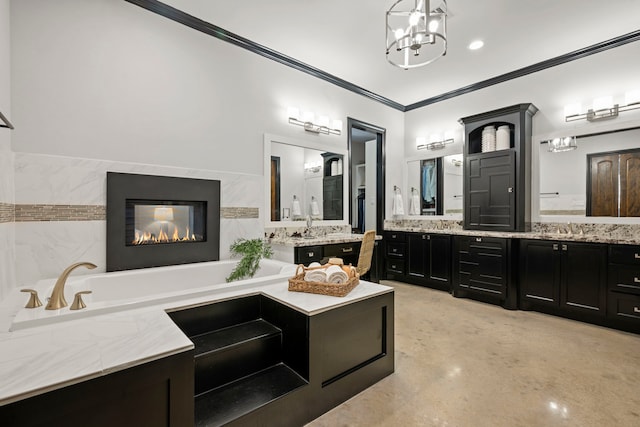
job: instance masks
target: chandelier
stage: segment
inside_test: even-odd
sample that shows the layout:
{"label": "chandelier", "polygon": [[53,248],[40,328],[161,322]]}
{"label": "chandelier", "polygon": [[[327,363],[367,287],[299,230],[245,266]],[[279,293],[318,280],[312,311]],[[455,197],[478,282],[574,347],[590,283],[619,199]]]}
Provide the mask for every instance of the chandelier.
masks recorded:
{"label": "chandelier", "polygon": [[446,55],[447,43],[446,27],[447,7],[446,0],[438,0],[439,6],[431,10],[429,0],[397,0],[386,13],[386,52],[387,60],[392,64],[404,69],[415,68],[429,64],[433,62],[440,57]]}

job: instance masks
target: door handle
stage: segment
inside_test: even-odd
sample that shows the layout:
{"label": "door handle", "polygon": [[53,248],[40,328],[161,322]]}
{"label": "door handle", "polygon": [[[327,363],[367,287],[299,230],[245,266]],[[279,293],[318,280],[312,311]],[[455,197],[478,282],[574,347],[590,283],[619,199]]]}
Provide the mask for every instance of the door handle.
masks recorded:
{"label": "door handle", "polygon": [[509,193],[513,193],[513,187],[508,187],[508,191]]}

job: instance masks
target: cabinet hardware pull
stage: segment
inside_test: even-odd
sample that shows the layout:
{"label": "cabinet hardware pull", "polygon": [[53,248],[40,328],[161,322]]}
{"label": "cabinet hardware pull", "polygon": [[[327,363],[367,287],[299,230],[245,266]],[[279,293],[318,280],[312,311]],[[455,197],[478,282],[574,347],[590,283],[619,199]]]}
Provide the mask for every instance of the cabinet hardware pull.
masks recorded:
{"label": "cabinet hardware pull", "polygon": [[424,240],[427,239],[428,236],[426,235],[422,235],[422,239]]}
{"label": "cabinet hardware pull", "polygon": [[565,251],[569,250],[568,249],[567,245],[565,244],[562,245],[562,250]]}
{"label": "cabinet hardware pull", "polygon": [[393,253],[394,252],[397,252],[397,248],[392,248]]}
{"label": "cabinet hardware pull", "polygon": [[634,283],[640,283],[640,278],[636,277],[634,277]]}
{"label": "cabinet hardware pull", "polygon": [[553,250],[558,250],[559,246],[558,244],[553,244]]}
{"label": "cabinet hardware pull", "polygon": [[353,247],[349,247],[351,248],[342,248],[342,252],[344,253],[348,253],[353,252]]}
{"label": "cabinet hardware pull", "polygon": [[396,269],[396,265],[391,265],[392,270],[393,269]]}
{"label": "cabinet hardware pull", "polygon": [[513,193],[513,187],[509,187],[508,190],[509,193]]}
{"label": "cabinet hardware pull", "polygon": [[394,239],[397,237],[395,236],[397,235],[393,234],[390,236]]}
{"label": "cabinet hardware pull", "polygon": [[634,313],[640,313],[640,307],[634,307]]}
{"label": "cabinet hardware pull", "polygon": [[314,252],[308,252],[308,256],[311,257],[315,256],[314,255]]}
{"label": "cabinet hardware pull", "polygon": [[640,254],[636,253],[633,255],[635,255],[635,259],[640,259]]}
{"label": "cabinet hardware pull", "polygon": [[476,242],[482,242],[482,238],[478,237],[474,240],[476,240]]}

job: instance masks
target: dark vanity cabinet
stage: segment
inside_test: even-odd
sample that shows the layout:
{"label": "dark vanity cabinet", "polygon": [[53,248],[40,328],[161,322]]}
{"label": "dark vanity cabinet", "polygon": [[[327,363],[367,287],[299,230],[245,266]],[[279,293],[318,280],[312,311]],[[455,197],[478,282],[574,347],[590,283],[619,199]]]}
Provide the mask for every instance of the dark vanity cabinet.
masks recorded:
{"label": "dark vanity cabinet", "polygon": [[386,231],[383,236],[384,246],[384,253],[385,277],[388,279],[404,281],[405,279],[405,265],[406,251],[405,234],[404,232]]}
{"label": "dark vanity cabinet", "polygon": [[[357,267],[361,245],[361,241],[355,242],[340,243],[332,244],[294,247],[294,264],[302,264],[306,266],[313,262],[327,262],[329,258],[341,258],[345,265],[350,264]],[[379,247],[378,242],[375,242],[370,269],[366,274],[362,276],[362,279],[376,283],[378,283],[380,278],[378,257]]]}
{"label": "dark vanity cabinet", "polygon": [[604,317],[606,308],[607,252],[607,244],[538,240],[521,240],[520,245],[520,256],[519,271],[521,295],[520,301],[522,309],[532,309],[589,321],[595,321]]}
{"label": "dark vanity cabinet", "polygon": [[640,333],[640,246],[624,245],[609,245],[608,283],[607,306],[607,318],[621,325],[625,329]]}
{"label": "dark vanity cabinet", "polygon": [[412,283],[441,289],[449,291],[450,289],[451,267],[450,263],[451,241],[451,236],[442,234],[416,233],[406,233],[406,268],[405,273],[406,281]]}
{"label": "dark vanity cabinet", "polygon": [[472,297],[486,302],[497,303],[508,309],[517,309],[517,290],[515,281],[512,277],[513,272],[512,265],[512,239],[504,238],[468,236],[455,236],[453,252],[453,275],[452,294],[457,297]]}
{"label": "dark vanity cabinet", "polygon": [[[463,191],[464,197],[464,228],[472,230],[511,231],[526,231],[530,230],[531,153],[532,116],[538,111],[533,104],[526,103],[459,119],[465,128],[464,165]],[[509,146],[496,151],[483,146],[483,130],[488,127],[508,129],[509,137]]]}

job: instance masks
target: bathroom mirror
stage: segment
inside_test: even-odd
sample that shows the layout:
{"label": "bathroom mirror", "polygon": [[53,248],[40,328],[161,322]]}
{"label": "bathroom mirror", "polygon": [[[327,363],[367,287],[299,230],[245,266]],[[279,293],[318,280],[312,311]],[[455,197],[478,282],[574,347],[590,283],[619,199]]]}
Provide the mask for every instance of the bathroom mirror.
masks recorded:
{"label": "bathroom mirror", "polygon": [[[640,141],[640,127],[628,128],[577,136],[577,149],[561,152],[549,152],[549,144],[543,141],[539,147],[539,215],[586,217],[621,217],[638,216],[640,207],[640,154],[638,149]],[[602,188],[606,188],[606,193],[602,192]]]}
{"label": "bathroom mirror", "polygon": [[346,208],[345,198],[348,182],[343,178],[347,174],[346,151],[333,148],[329,149],[313,142],[271,135],[265,135],[264,143],[265,157],[264,171],[265,175],[266,222],[268,226],[280,226],[301,225],[310,215],[316,224],[345,224]]}
{"label": "bathroom mirror", "polygon": [[407,161],[407,185],[405,198],[409,216],[429,216],[438,215],[453,216],[461,219],[462,215],[463,155],[459,153],[440,157],[434,157],[419,159],[414,159]]}

